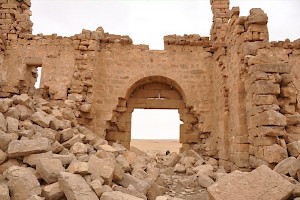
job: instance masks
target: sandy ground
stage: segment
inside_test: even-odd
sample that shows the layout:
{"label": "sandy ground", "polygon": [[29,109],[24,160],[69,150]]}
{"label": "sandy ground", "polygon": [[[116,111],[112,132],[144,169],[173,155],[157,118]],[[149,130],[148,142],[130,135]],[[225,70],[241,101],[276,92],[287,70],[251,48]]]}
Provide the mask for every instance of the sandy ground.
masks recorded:
{"label": "sandy ground", "polygon": [[178,152],[181,145],[178,140],[142,140],[132,139],[131,142],[131,146],[133,146],[147,153],[153,153],[157,152],[164,153],[168,150],[171,152]]}

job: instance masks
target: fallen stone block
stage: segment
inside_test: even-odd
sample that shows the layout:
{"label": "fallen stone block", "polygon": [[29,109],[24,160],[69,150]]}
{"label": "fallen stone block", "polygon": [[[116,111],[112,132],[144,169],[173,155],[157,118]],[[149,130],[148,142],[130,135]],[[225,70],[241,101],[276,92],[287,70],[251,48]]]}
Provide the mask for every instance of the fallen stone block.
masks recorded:
{"label": "fallen stone block", "polygon": [[59,200],[63,198],[65,196],[64,193],[60,187],[59,183],[58,182],[48,185],[45,186],[42,191],[42,197],[43,195],[46,199],[47,200]]}
{"label": "fallen stone block", "polygon": [[14,133],[18,132],[19,120],[11,117],[7,117],[6,119],[7,123],[7,129],[8,133]]}
{"label": "fallen stone block", "polygon": [[286,174],[290,173],[293,169],[293,166],[296,161],[296,158],[294,157],[289,157],[285,159],[278,163],[273,170],[279,174]]}
{"label": "fallen stone block", "polygon": [[212,185],[208,187],[208,191],[211,199],[216,200],[222,200],[226,199],[235,200],[271,200],[278,200],[287,199],[291,194],[295,186],[291,183],[283,178],[283,177],[266,166],[262,165],[256,169],[251,172],[245,172],[235,171],[222,177],[216,182]]}
{"label": "fallen stone block", "polygon": [[4,176],[8,179],[8,185],[11,195],[11,199],[14,200],[25,200],[28,198],[32,195],[40,195],[41,193],[41,188],[39,182],[34,174],[34,170],[32,170],[29,168],[14,166],[13,166],[4,172]]}
{"label": "fallen stone block", "polygon": [[0,149],[0,165],[6,161],[8,157],[7,154],[8,153],[6,153]]}
{"label": "fallen stone block", "polygon": [[103,193],[100,199],[101,200],[142,200],[144,199],[140,198],[127,194],[117,191],[112,191],[114,192],[107,192]]}
{"label": "fallen stone block", "polygon": [[30,197],[25,200],[44,200],[44,198],[37,195],[31,195]]}
{"label": "fallen stone block", "polygon": [[36,166],[36,169],[38,173],[39,173],[43,180],[45,180],[48,184],[53,183],[58,181],[58,177],[60,173],[61,172],[65,171],[64,167],[62,166],[62,162],[58,159],[40,159]]}
{"label": "fallen stone block", "polygon": [[40,111],[38,111],[36,112],[32,115],[30,119],[35,123],[45,128],[48,128],[50,124],[51,120],[51,117],[46,114],[47,113]]}
{"label": "fallen stone block", "polygon": [[89,174],[90,174],[88,166],[88,163],[86,162],[81,162],[77,160],[73,160],[67,169],[68,172],[75,174],[79,174],[83,176]]}
{"label": "fallen stone block", "polygon": [[204,174],[197,174],[198,178],[197,176],[197,181],[200,186],[206,188],[213,184],[214,182],[215,181],[208,176]]}
{"label": "fallen stone block", "polygon": [[8,147],[10,143],[14,138],[15,137],[11,134],[10,134],[3,132],[0,130],[0,149],[4,150],[2,151],[7,151]]}
{"label": "fallen stone block", "polygon": [[118,182],[118,184],[126,188],[130,185],[132,185],[138,191],[144,194],[147,194],[148,190],[149,190],[150,186],[148,183],[143,180],[141,180],[127,173],[125,173],[123,178],[122,180]]}
{"label": "fallen stone block", "polygon": [[67,198],[67,199],[74,200],[99,200],[97,196],[92,190],[83,177],[77,174],[73,174],[66,172],[61,172],[58,179],[59,179],[59,184],[64,193]]}
{"label": "fallen stone block", "polygon": [[0,183],[0,199],[3,200],[10,200],[9,189],[7,184],[3,182],[4,183]]}
{"label": "fallen stone block", "polygon": [[115,163],[116,162],[111,159],[101,159],[96,156],[91,156],[88,162],[88,165],[89,171],[91,174],[93,180],[100,178],[100,177],[104,179],[105,183],[105,184],[110,185],[112,184],[113,175],[114,173]]}
{"label": "fallen stone block", "polygon": [[0,131],[2,131],[6,132],[7,130],[7,122],[3,114],[0,112]]}
{"label": "fallen stone block", "polygon": [[76,155],[77,154],[83,154],[87,153],[88,149],[86,145],[81,142],[77,142],[71,147],[70,152],[71,153],[72,153]]}
{"label": "fallen stone block", "polygon": [[26,156],[32,154],[41,153],[46,152],[51,150],[51,145],[48,139],[44,138],[38,138],[40,139],[28,140],[14,140],[10,142],[7,152],[8,152],[9,157],[14,158],[12,157],[17,157]]}
{"label": "fallen stone block", "polygon": [[32,167],[36,167],[36,166],[39,161],[39,160],[44,159],[52,159],[53,154],[51,153],[53,152],[47,152],[45,153],[33,154],[26,156],[23,158],[23,162],[28,164]]}
{"label": "fallen stone block", "polygon": [[169,154],[169,155],[165,163],[165,165],[169,167],[173,167],[179,162],[180,158],[180,156],[176,153],[172,152],[174,153]]}
{"label": "fallen stone block", "polygon": [[286,149],[282,147],[277,144],[274,144],[269,146],[265,146],[263,147],[264,155],[264,160],[268,162],[269,163],[278,163],[282,161],[283,160],[288,157],[287,151]]}
{"label": "fallen stone block", "polygon": [[55,159],[59,159],[62,163],[64,165],[68,165],[75,159],[76,159],[75,155],[73,154],[59,155],[61,154],[53,154],[52,158],[53,157]]}
{"label": "fallen stone block", "polygon": [[287,144],[288,152],[289,152],[291,156],[296,157],[298,157],[300,154],[300,140],[296,141],[295,141],[291,143]]}
{"label": "fallen stone block", "polygon": [[8,98],[4,98],[6,99],[0,99],[0,111],[1,113],[5,113],[12,105],[13,104],[13,100]]}

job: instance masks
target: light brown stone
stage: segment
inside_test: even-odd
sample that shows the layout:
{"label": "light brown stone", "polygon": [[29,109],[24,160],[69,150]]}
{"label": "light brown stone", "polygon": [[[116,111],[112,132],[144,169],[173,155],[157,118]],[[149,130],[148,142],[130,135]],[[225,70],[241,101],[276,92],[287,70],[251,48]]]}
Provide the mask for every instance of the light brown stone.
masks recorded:
{"label": "light brown stone", "polygon": [[41,189],[40,184],[37,179],[35,175],[34,176],[33,171],[28,168],[13,166],[4,172],[4,176],[8,179],[8,186],[11,193],[11,199],[14,200],[25,200],[31,196],[32,195],[40,195],[41,193]]}
{"label": "light brown stone", "polygon": [[62,166],[62,162],[58,159],[51,159],[43,158],[45,159],[40,159],[36,166],[36,169],[42,178],[44,180],[49,184],[53,183],[58,181],[58,177],[60,173],[65,171],[64,167]]}
{"label": "light brown stone", "polygon": [[83,177],[77,174],[73,174],[66,172],[61,172],[58,179],[59,179],[59,184],[64,193],[67,198],[67,199],[78,200],[98,200],[97,196],[92,190],[86,182]]}
{"label": "light brown stone", "polygon": [[240,199],[257,199],[266,200],[270,199],[279,200],[284,199],[289,197],[293,190],[295,186],[283,178],[278,174],[266,166],[262,165],[256,169],[251,172],[245,172],[235,171],[223,177],[208,188],[208,191],[212,199],[218,200],[225,199],[237,200]]}
{"label": "light brown stone", "polygon": [[47,200],[58,200],[62,199],[65,196],[64,193],[60,187],[59,183],[57,182],[55,183],[53,183],[49,185],[45,185],[47,186],[43,187],[42,194],[46,199]]}
{"label": "light brown stone", "polygon": [[10,142],[7,152],[10,158],[11,157],[17,157],[31,155],[29,154],[41,153],[52,150],[51,149],[51,146],[49,141],[45,138],[38,138],[40,139],[30,140],[14,140]]}

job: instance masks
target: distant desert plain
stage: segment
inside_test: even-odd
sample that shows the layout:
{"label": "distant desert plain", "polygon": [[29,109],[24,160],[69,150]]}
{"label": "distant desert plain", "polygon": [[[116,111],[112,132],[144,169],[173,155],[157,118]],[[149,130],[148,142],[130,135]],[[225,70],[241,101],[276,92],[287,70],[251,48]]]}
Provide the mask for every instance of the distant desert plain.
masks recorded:
{"label": "distant desert plain", "polygon": [[156,153],[164,153],[168,150],[171,152],[179,152],[181,145],[178,140],[163,139],[159,140],[147,139],[132,139],[131,142],[131,146],[133,146],[147,153],[151,153],[149,154]]}

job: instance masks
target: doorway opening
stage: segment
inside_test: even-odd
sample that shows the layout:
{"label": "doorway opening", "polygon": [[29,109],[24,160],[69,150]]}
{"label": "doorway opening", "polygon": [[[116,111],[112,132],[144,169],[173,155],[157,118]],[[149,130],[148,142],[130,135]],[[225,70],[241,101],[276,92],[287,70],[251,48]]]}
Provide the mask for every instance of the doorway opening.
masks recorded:
{"label": "doorway opening", "polygon": [[174,152],[178,152],[181,146],[179,141],[180,137],[180,124],[182,124],[178,110],[179,109],[134,109],[132,114],[131,135],[131,145],[146,152],[159,152],[164,153],[167,151]]}
{"label": "doorway opening", "polygon": [[35,90],[36,89],[39,89],[41,85],[41,81],[42,67],[36,67],[35,71],[33,73],[34,75],[33,76],[35,77],[36,81],[34,85]]}

